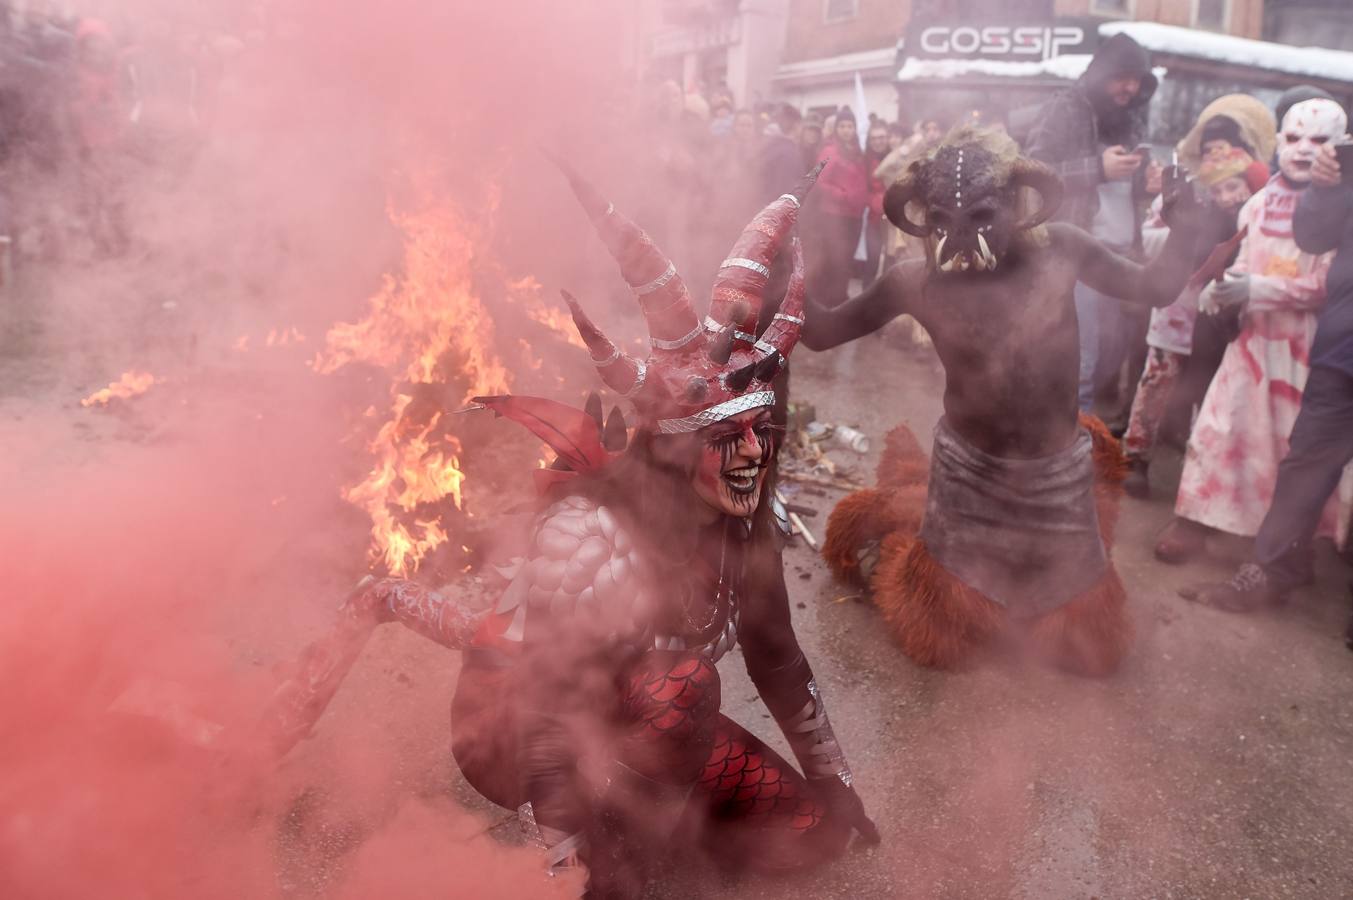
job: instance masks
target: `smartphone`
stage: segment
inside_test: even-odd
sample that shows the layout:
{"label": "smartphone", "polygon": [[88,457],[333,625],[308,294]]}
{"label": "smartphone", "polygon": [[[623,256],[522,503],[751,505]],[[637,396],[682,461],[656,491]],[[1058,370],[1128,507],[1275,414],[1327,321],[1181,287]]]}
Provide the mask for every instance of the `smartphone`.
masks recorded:
{"label": "smartphone", "polygon": [[1336,158],[1340,166],[1341,174],[1346,176],[1353,172],[1353,141],[1335,144],[1335,150]]}

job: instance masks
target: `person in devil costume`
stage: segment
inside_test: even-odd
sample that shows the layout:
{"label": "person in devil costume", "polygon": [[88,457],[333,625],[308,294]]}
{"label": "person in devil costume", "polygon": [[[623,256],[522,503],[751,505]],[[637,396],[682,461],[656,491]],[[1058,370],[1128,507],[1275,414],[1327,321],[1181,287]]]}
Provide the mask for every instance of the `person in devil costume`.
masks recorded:
{"label": "person in devil costume", "polygon": [[[803,342],[813,350],[825,350],[873,331],[908,312],[929,332],[945,371],[944,416],[937,427],[927,489],[918,492],[916,470],[924,471],[924,457],[911,435],[894,435],[885,453],[879,488],[846,497],[832,514],[824,553],[839,576],[862,578],[858,563],[872,545],[883,549],[869,583],[902,649],[917,663],[943,668],[961,665],[979,647],[1003,635],[1023,633],[1056,665],[1083,674],[1105,675],[1116,668],[1132,640],[1123,587],[1108,557],[1123,472],[1122,452],[1099,420],[1077,416],[1077,327],[1071,287],[1078,281],[1125,300],[1165,307],[1177,296],[1191,273],[1193,244],[1202,208],[1190,185],[1170,172],[1163,209],[1171,230],[1163,252],[1146,267],[1121,257],[1076,226],[1045,223],[1058,207],[1062,182],[1048,166],[1021,156],[1013,141],[999,133],[963,126],[889,189],[884,206],[894,225],[926,242],[926,257],[895,265],[869,290],[834,309],[809,300]],[[1038,210],[1024,209],[1025,188],[1042,195]]]}
{"label": "person in devil costume", "polygon": [[[509,584],[491,613],[477,617],[449,598],[396,578],[369,582],[344,603],[340,645],[313,652],[276,705],[279,720],[309,722],[332,694],[363,636],[380,622],[397,621],[465,656],[452,709],[452,750],[467,781],[493,802],[516,811],[553,866],[577,862],[586,867],[588,898],[639,897],[657,859],[700,846],[730,866],[789,872],[840,855],[856,830],[870,843],[880,836],[863,808],[810,667],[794,635],[782,579],[751,570],[780,557],[772,548],[781,538],[771,500],[780,430],[772,423],[773,382],[796,343],[802,323],[804,270],[801,247],[791,231],[816,172],[756,215],[721,268],[708,317],[699,320],[681,276],[643,232],[566,168],[575,192],[637,296],[650,330],[652,353],[643,361],[621,353],[566,293],[574,320],[605,383],[632,402],[639,420],[631,438],[617,410],[602,424],[599,402],[590,413],[536,397],[483,397],[476,402],[528,427],[560,453],[557,466],[537,473],[543,499],[525,555],[514,562]],[[714,663],[740,644],[750,676],[797,758],[802,773],[720,711],[720,678]],[[789,243],[794,263],[785,301],[758,338],[756,324],[773,259]]]}

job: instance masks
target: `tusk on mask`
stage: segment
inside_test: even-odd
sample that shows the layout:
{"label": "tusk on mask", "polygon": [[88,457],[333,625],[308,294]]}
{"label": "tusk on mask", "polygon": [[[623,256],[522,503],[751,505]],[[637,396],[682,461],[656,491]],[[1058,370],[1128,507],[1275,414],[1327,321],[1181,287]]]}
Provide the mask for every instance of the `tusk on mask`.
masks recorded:
{"label": "tusk on mask", "polygon": [[978,232],[977,239],[981,253],[985,263],[984,269],[995,270],[997,263],[997,259],[982,234]]}
{"label": "tusk on mask", "polygon": [[948,236],[946,233],[940,240],[936,247],[935,256],[935,263],[943,269],[943,250],[947,241]]}

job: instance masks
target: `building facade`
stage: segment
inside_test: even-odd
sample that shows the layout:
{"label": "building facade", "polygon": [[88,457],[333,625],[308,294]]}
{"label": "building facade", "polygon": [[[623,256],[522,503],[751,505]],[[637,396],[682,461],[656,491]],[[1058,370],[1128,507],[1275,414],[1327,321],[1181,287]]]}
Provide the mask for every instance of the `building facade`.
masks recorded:
{"label": "building facade", "polygon": [[1150,22],[1233,35],[1238,37],[1259,38],[1263,35],[1265,0],[1056,0],[1053,12],[1056,16],[1078,17],[1082,16]]}
{"label": "building facade", "polygon": [[772,91],[774,98],[788,102],[805,112],[824,113],[856,102],[856,77],[858,73],[867,109],[891,121],[897,109],[895,80],[900,37],[913,12],[912,0],[790,0],[784,49],[773,80]]}
{"label": "building facade", "polygon": [[1353,3],[1348,0],[1267,0],[1264,11],[1264,35],[1266,40],[1306,47],[1320,47],[1353,52]]}

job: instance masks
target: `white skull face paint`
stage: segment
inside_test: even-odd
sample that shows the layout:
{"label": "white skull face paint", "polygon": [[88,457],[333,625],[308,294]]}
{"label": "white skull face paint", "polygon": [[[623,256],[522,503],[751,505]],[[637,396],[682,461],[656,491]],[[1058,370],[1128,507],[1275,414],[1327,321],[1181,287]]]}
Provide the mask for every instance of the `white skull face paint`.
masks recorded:
{"label": "white skull face paint", "polygon": [[1300,185],[1310,182],[1311,168],[1322,144],[1342,138],[1347,130],[1347,116],[1338,103],[1326,99],[1312,99],[1294,105],[1283,118],[1278,159],[1280,171],[1289,182]]}

